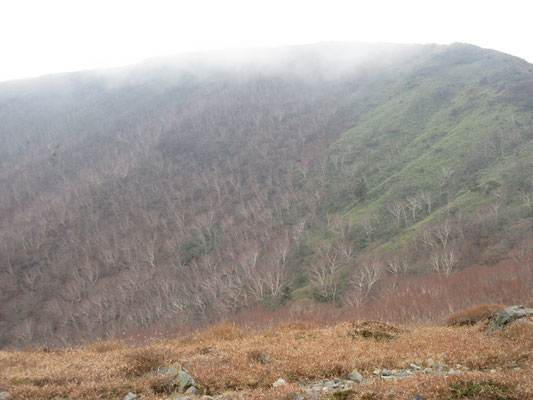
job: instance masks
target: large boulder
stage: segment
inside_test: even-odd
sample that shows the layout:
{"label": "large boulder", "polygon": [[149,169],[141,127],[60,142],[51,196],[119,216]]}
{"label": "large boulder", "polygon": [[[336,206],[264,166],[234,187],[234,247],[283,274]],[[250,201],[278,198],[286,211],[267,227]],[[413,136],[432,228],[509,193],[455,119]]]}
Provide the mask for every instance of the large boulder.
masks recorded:
{"label": "large boulder", "polygon": [[518,319],[526,317],[533,314],[533,309],[524,307],[523,305],[513,306],[507,307],[496,314],[492,320],[489,327],[489,331],[499,330],[505,328],[509,324]]}
{"label": "large boulder", "polygon": [[177,392],[181,394],[185,393],[190,394],[199,394],[200,392],[194,379],[191,375],[188,370],[178,363],[175,363],[170,366],[166,367],[159,367],[156,371],[158,375],[161,375],[170,380],[175,388],[176,388]]}

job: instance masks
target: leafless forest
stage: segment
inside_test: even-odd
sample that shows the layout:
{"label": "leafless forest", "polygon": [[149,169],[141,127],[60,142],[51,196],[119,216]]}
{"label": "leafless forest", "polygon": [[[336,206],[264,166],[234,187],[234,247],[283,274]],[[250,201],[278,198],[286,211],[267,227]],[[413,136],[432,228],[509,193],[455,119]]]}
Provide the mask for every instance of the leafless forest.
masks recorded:
{"label": "leafless forest", "polygon": [[[469,207],[469,218],[447,206],[460,191],[459,166],[442,166],[433,175],[431,189],[407,188],[395,198],[389,197],[347,219],[337,198],[349,198],[347,204],[368,202],[373,176],[394,167],[394,157],[401,157],[402,142],[392,143],[376,162],[372,158],[374,145],[370,141],[363,157],[349,158],[360,150],[348,146],[339,151],[331,147],[340,135],[404,87],[390,76],[411,73],[419,53],[412,50],[394,69],[366,61],[329,76],[323,74],[324,66],[312,59],[297,62],[306,67],[296,72],[288,62],[289,72],[255,68],[249,70],[205,69],[198,73],[184,68],[151,66],[110,74],[76,73],[0,85],[0,346],[57,345],[115,336],[131,329],[166,327],[220,319],[259,304],[272,310],[290,300],[306,297],[360,307],[375,299],[379,287],[391,308],[393,288],[406,289],[403,276],[432,270],[442,279],[473,263],[479,250],[492,246],[506,220],[526,221],[500,255],[513,254],[520,265],[530,265],[531,246],[523,240],[530,228],[531,191],[504,186],[484,189],[489,202]],[[531,127],[520,113],[516,130],[499,139],[495,135],[486,150],[477,145],[474,156],[493,161],[527,140],[523,133]],[[380,258],[372,251],[400,232],[411,232],[409,238]],[[427,217],[429,222],[418,229],[411,228]],[[530,270],[520,272],[527,282]]]}

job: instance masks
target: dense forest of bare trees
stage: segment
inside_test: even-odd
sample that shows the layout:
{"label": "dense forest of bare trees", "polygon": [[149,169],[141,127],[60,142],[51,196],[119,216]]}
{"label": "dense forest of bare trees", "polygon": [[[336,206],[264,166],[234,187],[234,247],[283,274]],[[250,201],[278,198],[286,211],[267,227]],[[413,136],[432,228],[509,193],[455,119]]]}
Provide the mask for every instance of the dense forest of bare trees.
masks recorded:
{"label": "dense forest of bare trees", "polygon": [[[395,277],[414,272],[435,271],[445,277],[474,262],[473,250],[491,245],[486,233],[503,225],[502,218],[531,216],[531,190],[522,187],[519,208],[505,195],[515,188],[484,185],[491,203],[475,208],[466,219],[449,205],[460,189],[457,170],[446,164],[431,175],[431,185],[385,196],[379,206],[368,206],[354,218],[341,216],[340,210],[348,204],[367,204],[371,187],[389,178],[375,178],[401,155],[403,143],[380,147],[389,155],[372,161],[374,145],[331,147],[341,134],[404,87],[390,82],[391,69],[365,64],[332,79],[316,74],[313,64],[305,74],[258,71],[232,73],[225,70],[199,75],[184,71],[155,70],[148,80],[133,78],[116,84],[110,77],[74,74],[0,86],[0,345],[61,344],[112,336],[131,329],[172,326],[216,319],[257,304],[273,308],[288,300],[299,287],[318,300],[359,306],[372,300],[380,286],[390,289]],[[509,123],[508,134],[493,137],[488,149],[475,148],[480,158],[501,157],[528,138],[522,134],[528,123],[521,114]],[[379,251],[379,245],[425,219],[429,221],[394,251]],[[393,73],[417,77],[418,70],[408,62]]]}

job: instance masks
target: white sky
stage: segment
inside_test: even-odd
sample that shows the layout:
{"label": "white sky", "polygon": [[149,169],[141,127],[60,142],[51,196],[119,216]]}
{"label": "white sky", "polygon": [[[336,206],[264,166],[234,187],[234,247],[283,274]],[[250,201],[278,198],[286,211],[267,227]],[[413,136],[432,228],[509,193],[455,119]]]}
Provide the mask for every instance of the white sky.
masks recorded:
{"label": "white sky", "polygon": [[230,49],[311,43],[325,41],[391,42],[398,43],[440,43],[465,42],[509,53],[533,62],[532,0],[471,0],[351,0],[329,0],[325,1],[305,0],[91,0],[0,0],[0,81],[35,76],[49,73],[118,66],[135,63],[149,57],[214,49]]}

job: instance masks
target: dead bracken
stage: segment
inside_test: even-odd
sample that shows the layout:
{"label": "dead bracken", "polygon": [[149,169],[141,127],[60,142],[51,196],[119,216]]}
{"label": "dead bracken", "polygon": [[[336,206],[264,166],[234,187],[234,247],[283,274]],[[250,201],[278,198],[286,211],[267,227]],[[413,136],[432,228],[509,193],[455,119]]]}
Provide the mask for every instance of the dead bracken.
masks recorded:
{"label": "dead bracken", "polygon": [[[132,349],[129,343],[118,341],[93,343],[80,348],[40,350],[36,349],[0,351],[0,392],[8,390],[10,398],[21,399],[51,398],[80,399],[123,399],[129,392],[144,400],[159,400],[187,390],[221,400],[238,399],[266,400],[271,399],[373,399],[402,400],[414,398],[418,393],[428,399],[448,400],[457,399],[502,400],[533,399],[533,360],[529,355],[533,346],[533,324],[517,321],[496,332],[488,332],[481,321],[473,326],[433,326],[403,327],[372,321],[357,320],[329,326],[294,324],[270,330],[246,329],[226,323],[189,336],[158,342]],[[178,372],[182,368],[190,374],[194,389],[179,386],[179,382],[174,380],[173,367]],[[365,330],[371,333],[370,339],[365,336]],[[360,332],[348,335],[349,331]]]}

